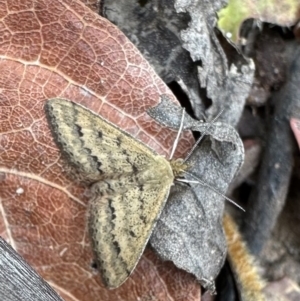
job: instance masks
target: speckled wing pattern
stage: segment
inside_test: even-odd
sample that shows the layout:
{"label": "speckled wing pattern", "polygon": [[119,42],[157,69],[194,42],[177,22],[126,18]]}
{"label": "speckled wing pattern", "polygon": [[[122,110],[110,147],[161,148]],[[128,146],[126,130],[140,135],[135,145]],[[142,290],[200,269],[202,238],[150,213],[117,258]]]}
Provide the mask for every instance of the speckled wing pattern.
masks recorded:
{"label": "speckled wing pattern", "polygon": [[174,179],[172,168],[170,162],[128,134],[118,128],[98,115],[83,107],[70,101],[56,98],[48,100],[45,107],[48,120],[56,142],[71,164],[76,166],[78,170],[94,182],[91,189],[93,197],[90,201],[88,223],[94,251],[105,283],[110,288],[115,288],[122,284],[132,272],[143,252],[158,218],[164,206]]}

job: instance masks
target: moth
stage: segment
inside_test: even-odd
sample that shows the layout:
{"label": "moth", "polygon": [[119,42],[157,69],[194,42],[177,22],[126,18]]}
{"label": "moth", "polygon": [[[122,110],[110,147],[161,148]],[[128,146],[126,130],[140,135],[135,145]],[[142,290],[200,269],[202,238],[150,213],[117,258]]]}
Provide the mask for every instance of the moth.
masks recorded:
{"label": "moth", "polygon": [[104,282],[108,288],[117,288],[126,280],[133,271],[143,253],[155,225],[164,207],[175,178],[180,177],[189,166],[181,159],[168,160],[113,124],[80,105],[64,99],[55,98],[47,101],[45,107],[47,118],[55,141],[68,160],[79,172],[88,176],[94,183],[91,187],[92,197],[89,202],[88,215],[88,226],[94,251]]}

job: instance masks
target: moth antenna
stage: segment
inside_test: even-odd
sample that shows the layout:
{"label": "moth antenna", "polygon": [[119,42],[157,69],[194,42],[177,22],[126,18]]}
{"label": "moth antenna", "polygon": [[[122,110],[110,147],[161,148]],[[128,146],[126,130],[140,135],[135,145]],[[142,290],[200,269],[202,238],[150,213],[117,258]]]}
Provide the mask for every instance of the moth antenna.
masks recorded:
{"label": "moth antenna", "polygon": [[205,130],[201,135],[199,139],[196,142],[192,148],[188,153],[186,157],[183,162],[185,163],[190,157],[195,149],[199,144],[207,133],[208,131],[216,120],[217,120],[224,111],[224,109],[222,109],[208,125]]}
{"label": "moth antenna", "polygon": [[223,197],[228,201],[240,209],[245,212],[245,209],[243,208],[235,202],[226,196],[210,185],[204,181],[200,179],[192,174],[187,172],[184,172],[187,174],[196,179],[197,179],[197,181],[182,179],[176,179],[177,181],[185,183],[190,183],[201,184],[202,186],[206,186],[213,191],[219,195]]}
{"label": "moth antenna", "polygon": [[171,160],[172,159],[175,152],[176,148],[178,144],[179,139],[182,132],[184,119],[185,112],[185,108],[182,108],[182,115],[179,129],[178,130],[176,138],[174,142],[171,154],[169,160]]}

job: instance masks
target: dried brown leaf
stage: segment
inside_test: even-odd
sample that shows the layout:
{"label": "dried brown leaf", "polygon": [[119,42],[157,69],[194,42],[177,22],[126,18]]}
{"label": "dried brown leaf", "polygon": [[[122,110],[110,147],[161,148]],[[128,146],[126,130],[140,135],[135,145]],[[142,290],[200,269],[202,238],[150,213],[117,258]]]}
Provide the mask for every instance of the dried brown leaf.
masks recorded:
{"label": "dried brown leaf", "polygon": [[[148,251],[127,283],[117,290],[109,291],[104,288],[98,274],[91,266],[93,257],[86,227],[86,187],[70,180],[65,172],[66,166],[52,138],[44,113],[44,103],[48,98],[59,97],[70,99],[85,106],[108,119],[129,132],[163,155],[167,154],[172,146],[176,132],[163,127],[154,122],[145,111],[159,102],[160,95],[166,94],[174,100],[172,94],[136,49],[118,29],[106,20],[99,17],[78,1],[42,0],[15,2],[17,1],[0,1],[1,36],[0,45],[0,91],[0,191],[1,205],[0,228],[1,233],[28,262],[67,300],[181,300],[199,300],[199,286],[190,275],[176,269],[172,266],[163,264]],[[185,135],[178,148],[178,155],[185,153],[192,143],[189,135]]]}

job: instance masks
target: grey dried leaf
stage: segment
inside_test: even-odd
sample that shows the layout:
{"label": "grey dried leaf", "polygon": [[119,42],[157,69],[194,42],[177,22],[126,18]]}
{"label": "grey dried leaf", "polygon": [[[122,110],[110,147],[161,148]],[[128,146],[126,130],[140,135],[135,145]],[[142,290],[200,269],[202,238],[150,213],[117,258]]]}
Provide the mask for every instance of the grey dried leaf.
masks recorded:
{"label": "grey dried leaf", "polygon": [[1,236],[0,238],[0,300],[9,301],[19,301],[24,300],[37,301],[41,300],[46,301],[64,301],[45,280],[40,276],[36,272]]}
{"label": "grey dried leaf", "polygon": [[[214,280],[223,265],[226,255],[226,243],[222,223],[222,219],[225,201],[223,197],[216,193],[210,188],[199,184],[190,184],[177,183],[171,190],[170,196],[151,237],[150,242],[159,255],[164,259],[173,261],[176,266],[195,275],[204,287],[214,291]],[[186,115],[184,125],[185,129],[204,132],[206,129],[208,136],[195,151],[189,159],[190,168],[185,176],[186,180],[196,180],[188,174],[194,175],[216,189],[224,195],[228,186],[243,162],[244,152],[242,142],[233,127],[220,122],[212,124],[207,131],[208,124],[196,121]],[[156,120],[170,127],[178,128],[182,111],[164,97],[162,101],[157,107],[151,109],[148,113]]]}
{"label": "grey dried leaf", "polygon": [[[102,15],[106,17],[120,28],[137,47],[166,83],[176,81],[189,98],[193,107],[195,116],[199,118],[205,114],[209,118],[216,115],[222,108],[228,108],[222,116],[222,120],[235,126],[239,119],[252,84],[254,72],[254,65],[251,60],[245,60],[232,46],[227,45],[231,52],[232,61],[228,61],[215,32],[216,18],[216,12],[225,5],[227,1],[219,1],[195,0],[147,1],[143,3],[132,0],[111,0],[102,2]],[[204,114],[206,98],[200,91],[200,87],[206,89],[206,96],[213,101],[213,105]]]}
{"label": "grey dried leaf", "polygon": [[[221,0],[212,1],[204,0],[193,0],[189,1],[181,0],[175,0],[175,8],[178,13],[184,12],[188,12],[191,18],[187,29],[181,31],[181,38],[183,42],[183,47],[189,51],[190,55],[194,62],[201,61],[202,65],[198,67],[198,75],[201,88],[206,88],[207,97],[211,99],[214,104],[207,110],[206,115],[210,118],[216,115],[221,109],[228,108],[221,117],[221,120],[235,126],[239,120],[248,95],[252,85],[254,73],[254,65],[251,60],[247,60],[237,53],[233,47],[229,45],[228,46],[235,55],[233,55],[233,61],[229,62],[219,41],[215,33],[216,17],[217,11],[226,5],[227,1]],[[194,114],[199,117],[197,109]]]}

